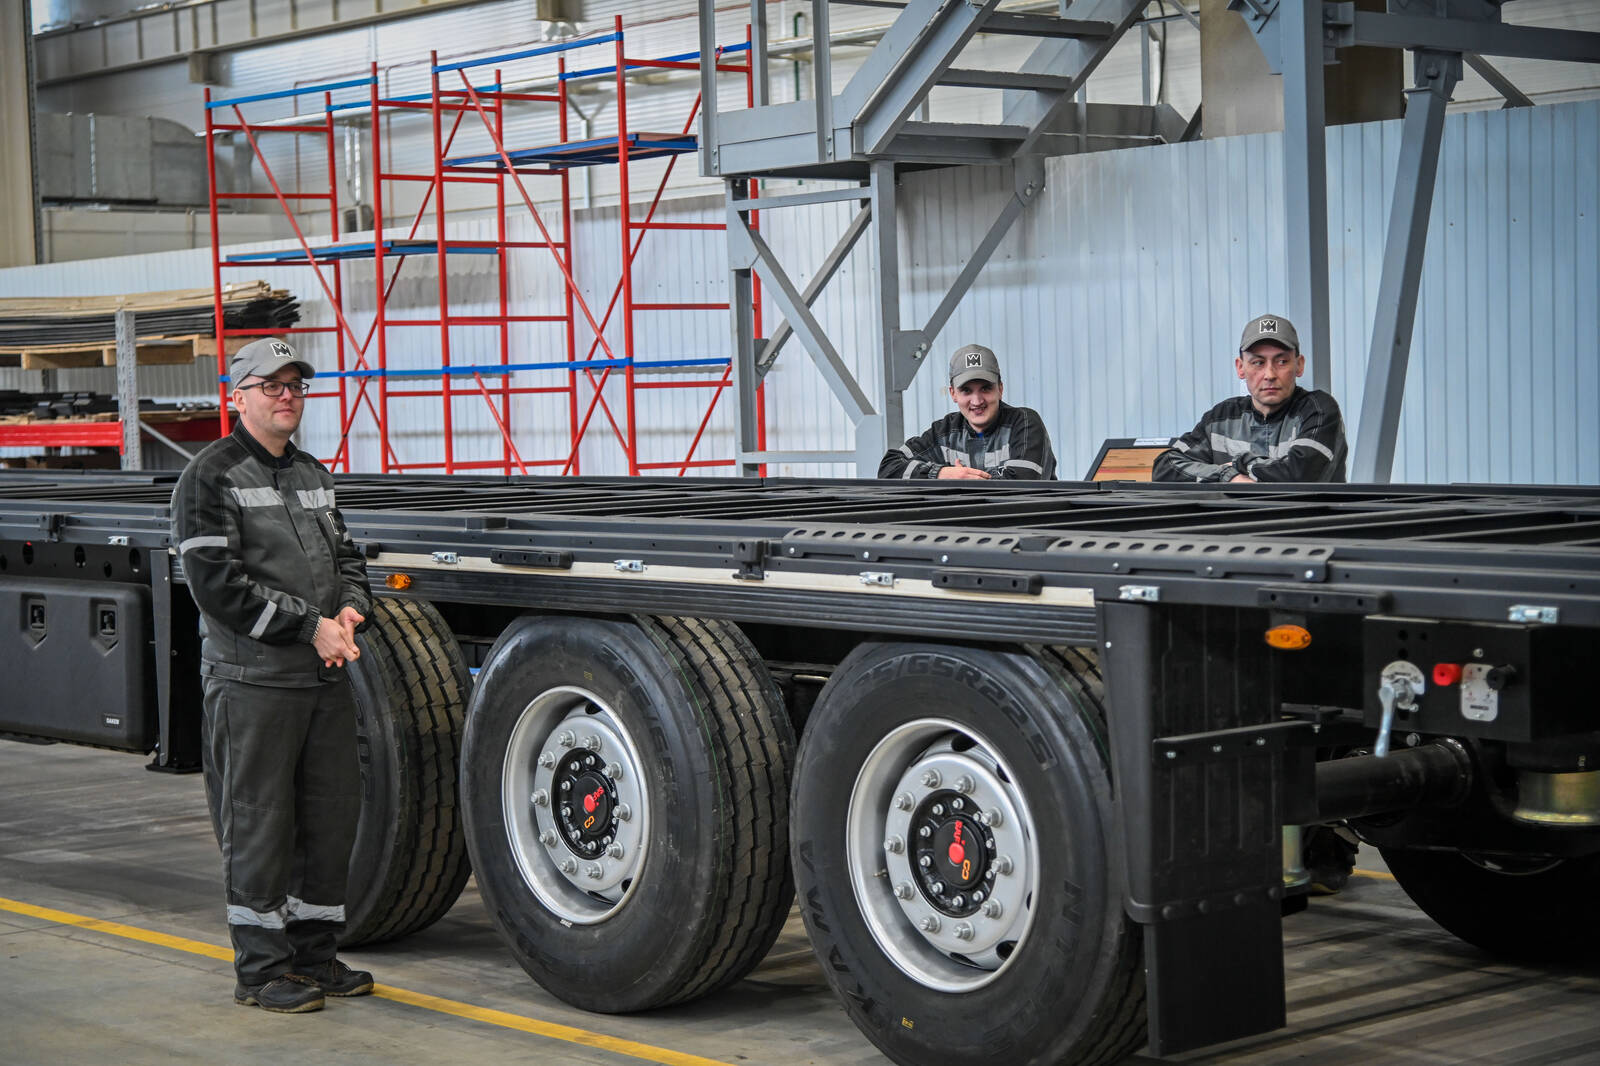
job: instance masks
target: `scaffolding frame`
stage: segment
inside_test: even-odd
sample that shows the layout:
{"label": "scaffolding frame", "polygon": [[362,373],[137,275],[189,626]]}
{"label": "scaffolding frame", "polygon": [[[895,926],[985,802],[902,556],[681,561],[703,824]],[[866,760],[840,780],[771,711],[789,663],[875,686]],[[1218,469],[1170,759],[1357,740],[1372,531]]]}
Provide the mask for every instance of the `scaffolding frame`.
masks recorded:
{"label": "scaffolding frame", "polygon": [[[506,474],[542,467],[580,474],[579,453],[596,411],[601,412],[632,473],[733,466],[736,460],[695,458],[723,391],[733,386],[731,358],[635,359],[639,315],[659,311],[729,311],[729,302],[639,301],[633,294],[633,261],[650,231],[726,229],[722,222],[656,222],[655,216],[678,156],[699,150],[694,133],[698,96],[680,133],[640,133],[627,126],[627,83],[630,72],[669,69],[700,70],[700,51],[646,60],[627,56],[621,16],[610,33],[504,54],[447,63],[430,54],[428,93],[384,95],[376,61],[366,77],[218,101],[206,92],[207,146],[217,335],[333,333],[336,369],[317,376],[337,380],[339,444],[330,466],[351,470],[350,434],[364,410],[376,428],[381,472],[497,470]],[[338,324],[273,331],[229,330],[221,317],[224,268],[310,265]],[[618,165],[621,275],[599,320],[587,304],[574,272],[570,170],[601,163]],[[374,230],[371,242],[341,244],[334,115],[354,108],[368,110]],[[711,397],[681,460],[642,462],[639,455],[638,389],[711,389]],[[218,201],[239,198],[276,200],[294,230],[299,249],[222,257]],[[256,138],[262,132],[288,132],[321,140],[327,154],[327,191],[284,193]],[[525,458],[517,449],[512,414],[514,396],[566,394],[568,447],[563,456]],[[561,314],[512,314],[508,252],[547,249],[561,275]],[[443,457],[403,462],[389,436],[391,401],[432,398],[442,402]],[[616,84],[617,134],[573,143],[568,139],[569,81],[610,75]],[[426,112],[432,127],[431,173],[406,173],[385,165],[382,115],[402,111]],[[497,315],[452,314],[447,257],[461,253],[495,257]],[[508,91],[503,65],[609,43],[615,47],[613,65],[569,72],[564,54],[558,57],[554,93]],[[495,238],[490,241],[453,239],[445,227],[449,185],[493,185]],[[400,318],[387,305],[408,256],[434,255],[439,263],[436,316]],[[217,133],[243,133],[273,191],[220,193],[216,183],[215,140]],[[456,398],[475,395],[484,401],[499,437],[498,458],[464,460],[456,455]],[[515,149],[506,145],[506,103],[555,103],[559,141],[541,148]],[[363,338],[352,328],[345,312],[343,264],[356,259],[372,259],[375,300],[374,320]],[[315,94],[322,94],[322,122],[290,126],[248,122],[240,105]],[[390,367],[390,328],[431,327],[439,331],[439,365],[402,368]],[[562,324],[564,341],[560,359],[513,362],[510,329],[514,323]],[[452,330],[459,328],[496,329],[498,360],[484,365],[452,362]],[[420,182],[426,189],[409,227],[387,227],[383,208],[386,182]],[[632,211],[630,163],[660,156],[671,157],[641,220]],[[313,247],[295,217],[294,204],[309,200],[328,204],[330,243]],[[558,223],[554,234],[522,179],[537,176],[559,181]],[[455,138],[474,114],[496,150],[490,155],[451,157]],[[540,231],[540,241],[509,240],[510,183]],[[635,369],[720,368],[724,371],[684,380],[639,381]],[[744,74],[749,100],[755,91],[749,64],[723,64],[722,56],[750,48],[747,41],[713,52],[715,70]],[[564,370],[565,384],[515,384],[512,374],[544,370]],[[605,393],[613,371],[621,369],[623,408],[620,421]],[[220,354],[218,366],[224,433],[228,429],[226,364]],[[398,388],[389,379],[438,378],[438,387]],[[578,357],[578,314],[594,335],[585,354]],[[365,87],[366,100],[334,103],[333,92]],[[620,309],[620,352],[607,340],[606,329]],[[493,65],[492,83],[475,87],[470,71]],[[217,123],[214,112],[232,107],[236,122]],[[432,237],[417,236],[430,211],[434,225]],[[760,291],[755,292],[752,316],[760,323]],[[472,389],[456,384],[470,375]]]}

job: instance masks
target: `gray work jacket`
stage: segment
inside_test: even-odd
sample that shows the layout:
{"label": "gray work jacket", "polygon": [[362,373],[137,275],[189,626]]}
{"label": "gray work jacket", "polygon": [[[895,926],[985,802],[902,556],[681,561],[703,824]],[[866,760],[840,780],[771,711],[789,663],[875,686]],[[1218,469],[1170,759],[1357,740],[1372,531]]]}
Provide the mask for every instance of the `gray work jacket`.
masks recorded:
{"label": "gray work jacket", "polygon": [[274,457],[237,422],[230,436],[207,446],[183,471],[172,498],[172,535],[181,556],[185,581],[202,615],[202,674],[274,687],[308,687],[340,678],[341,669],[324,667],[313,645],[319,620],[349,606],[366,617],[372,602],[363,557],[351,538],[336,506],[333,477],[317,460],[290,444],[283,457]]}

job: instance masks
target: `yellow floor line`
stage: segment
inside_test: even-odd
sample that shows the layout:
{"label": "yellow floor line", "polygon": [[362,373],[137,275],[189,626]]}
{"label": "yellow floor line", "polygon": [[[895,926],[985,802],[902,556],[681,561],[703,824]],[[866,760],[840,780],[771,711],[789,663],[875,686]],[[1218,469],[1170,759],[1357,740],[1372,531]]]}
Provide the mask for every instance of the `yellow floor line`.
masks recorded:
{"label": "yellow floor line", "polygon": [[[719,1060],[674,1051],[569,1026],[381,984],[374,989],[374,996],[411,1006],[487,1024],[575,1044],[667,1066],[731,1066]],[[0,910],[62,925],[72,926],[223,961],[232,962],[232,950],[189,939],[12,900],[0,897]]]}
{"label": "yellow floor line", "polygon": [[1352,870],[1352,876],[1390,881],[1394,881],[1397,879],[1390,873],[1382,871],[1359,869]]}

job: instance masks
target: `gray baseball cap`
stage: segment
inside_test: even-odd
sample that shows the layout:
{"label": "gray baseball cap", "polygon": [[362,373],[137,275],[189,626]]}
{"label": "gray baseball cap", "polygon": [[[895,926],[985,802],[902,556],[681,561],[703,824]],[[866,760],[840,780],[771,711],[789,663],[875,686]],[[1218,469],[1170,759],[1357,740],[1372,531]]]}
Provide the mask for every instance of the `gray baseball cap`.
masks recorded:
{"label": "gray baseball cap", "polygon": [[1299,352],[1299,344],[1296,331],[1288,319],[1275,314],[1264,314],[1253,319],[1245,326],[1241,339],[1239,351],[1243,352],[1258,342],[1271,341],[1280,344],[1293,351]]}
{"label": "gray baseball cap", "polygon": [[970,344],[957,349],[950,358],[950,387],[957,388],[969,381],[982,378],[997,383],[1002,379],[996,354],[986,346]]}
{"label": "gray baseball cap", "polygon": [[297,366],[305,380],[314,378],[315,370],[311,364],[299,356],[295,350],[288,342],[274,338],[263,338],[248,343],[234,354],[230,362],[229,373],[230,383],[235,387],[248,376],[269,377],[288,366]]}

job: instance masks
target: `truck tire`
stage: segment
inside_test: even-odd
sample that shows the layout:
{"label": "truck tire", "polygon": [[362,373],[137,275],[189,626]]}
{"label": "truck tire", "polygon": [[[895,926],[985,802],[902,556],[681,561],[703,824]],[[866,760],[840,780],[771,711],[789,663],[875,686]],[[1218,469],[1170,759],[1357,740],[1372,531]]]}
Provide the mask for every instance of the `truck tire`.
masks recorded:
{"label": "truck tire", "polygon": [[524,617],[507,628],[488,655],[469,705],[463,756],[463,800],[471,854],[485,905],[518,963],[546,990],[576,1007],[608,1013],[635,1011],[691,1000],[736,981],[763,959],[783,926],[793,899],[787,848],[788,788],[796,743],[777,688],[747,637],[732,623],[684,618]]}
{"label": "truck tire", "polygon": [[836,670],[812,711],[796,767],[792,832],[796,886],[805,923],[825,975],[858,1028],[893,1061],[911,1066],[1072,1063],[1086,1066],[1121,1061],[1146,1041],[1141,934],[1124,915],[1113,864],[1113,800],[1098,670],[1093,656],[1065,649],[992,648],[922,643],[868,643],[857,647]]}
{"label": "truck tire", "polygon": [[1423,912],[1456,937],[1504,959],[1537,963],[1588,963],[1600,953],[1600,914],[1595,905],[1600,896],[1600,855],[1571,859],[1512,859],[1455,852],[1385,848],[1382,857],[1401,887]]}
{"label": "truck tire", "polygon": [[426,928],[445,914],[458,898],[471,872],[457,797],[458,751],[471,678],[453,634],[430,603],[406,599],[382,599],[374,602],[367,629],[356,638],[362,653],[348,668],[358,714],[358,740],[363,782],[363,804],[350,864],[346,929],[341,941],[346,947],[393,940]]}

